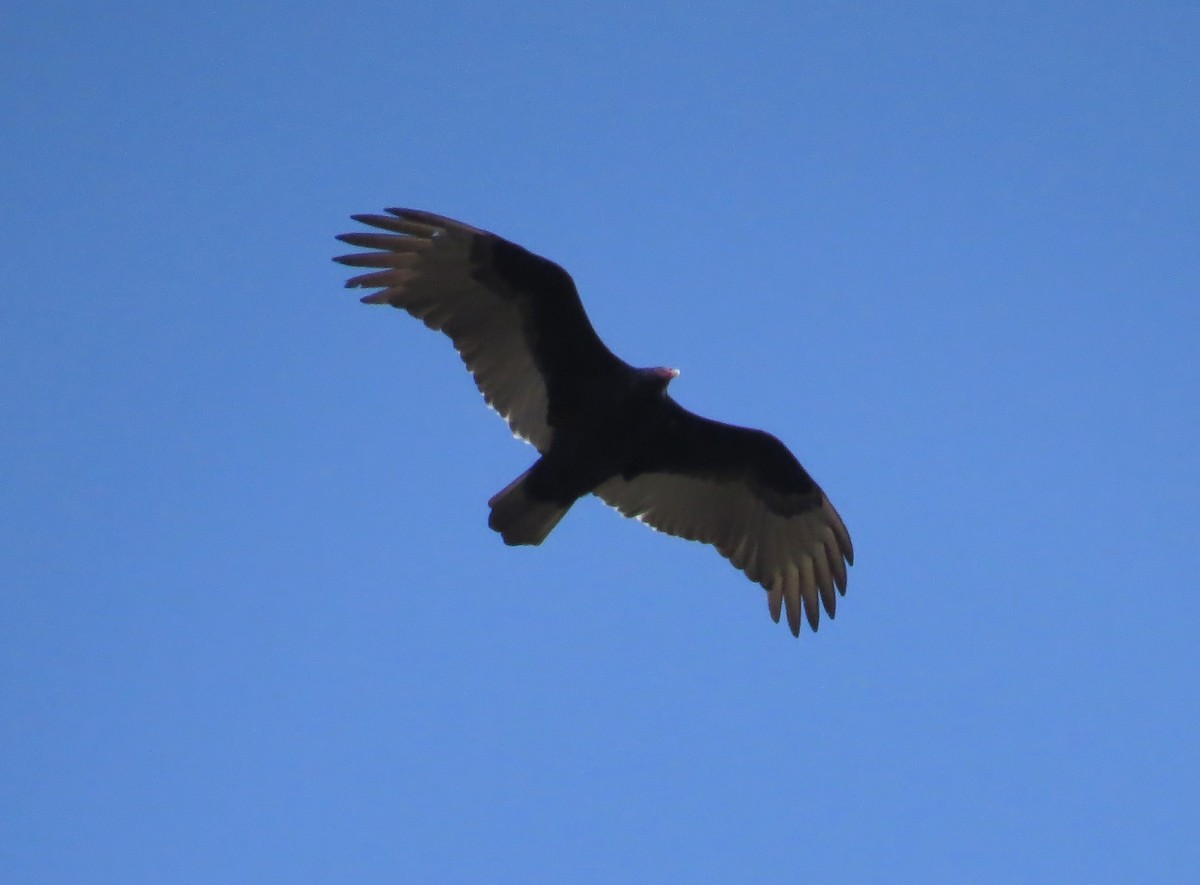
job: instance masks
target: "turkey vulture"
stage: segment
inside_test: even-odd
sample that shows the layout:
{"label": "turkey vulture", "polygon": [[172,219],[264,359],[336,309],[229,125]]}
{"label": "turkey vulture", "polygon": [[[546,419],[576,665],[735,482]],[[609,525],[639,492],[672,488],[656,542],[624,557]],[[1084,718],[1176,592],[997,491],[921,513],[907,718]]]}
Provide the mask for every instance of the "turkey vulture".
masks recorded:
{"label": "turkey vulture", "polygon": [[678,372],[668,368],[634,368],[615,356],[594,332],[570,275],[562,267],[492,233],[423,210],[387,209],[388,215],[364,214],[351,217],[384,232],[345,233],[336,239],[369,250],[335,258],[340,264],[373,270],[348,280],[345,286],[379,289],[360,300],[403,309],[450,338],[488,404],[504,417],[515,435],[531,443],[541,456],[529,469],[489,500],[489,525],[510,545],[539,545],[577,499],[591,492],[624,514],[668,534],[709,543],[766,591],[770,615],[777,623],[784,607],[792,634],[798,636],[802,612],[815,632],[822,607],[833,618],[838,594],[844,594],[853,551],[848,533],[833,505],[789,450],[771,434],[710,420],[682,408],[666,392]]}

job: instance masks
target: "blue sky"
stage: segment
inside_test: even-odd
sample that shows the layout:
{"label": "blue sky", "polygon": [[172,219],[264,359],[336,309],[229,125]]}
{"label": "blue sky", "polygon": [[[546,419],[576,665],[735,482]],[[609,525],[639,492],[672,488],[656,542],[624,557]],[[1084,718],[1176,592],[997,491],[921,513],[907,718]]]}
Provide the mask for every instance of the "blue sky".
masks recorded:
{"label": "blue sky", "polygon": [[[8,10],[0,36],[4,342],[0,365],[0,879],[13,882],[514,881],[1195,881],[1197,850],[1200,515],[1200,12],[1193,3],[563,4],[45,4]],[[703,414],[772,430],[796,451],[845,516],[859,556],[836,621],[796,640],[769,620],[763,595],[709,549],[658,535],[587,499],[539,549],[507,549],[486,526],[486,501],[534,458],[484,406],[447,342],[399,312],[359,305],[332,261],[350,214],[394,205],[424,207],[498,232],[567,266],[601,335],[631,363],[681,367],[675,398]]]}

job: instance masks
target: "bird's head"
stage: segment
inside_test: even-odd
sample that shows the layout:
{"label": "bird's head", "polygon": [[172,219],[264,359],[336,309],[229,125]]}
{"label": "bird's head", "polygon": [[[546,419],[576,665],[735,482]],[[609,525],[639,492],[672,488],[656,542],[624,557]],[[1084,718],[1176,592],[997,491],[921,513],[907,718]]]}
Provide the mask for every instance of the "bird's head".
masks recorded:
{"label": "bird's head", "polygon": [[654,367],[642,370],[642,375],[659,388],[661,392],[665,393],[667,387],[680,373],[678,369],[665,367]]}

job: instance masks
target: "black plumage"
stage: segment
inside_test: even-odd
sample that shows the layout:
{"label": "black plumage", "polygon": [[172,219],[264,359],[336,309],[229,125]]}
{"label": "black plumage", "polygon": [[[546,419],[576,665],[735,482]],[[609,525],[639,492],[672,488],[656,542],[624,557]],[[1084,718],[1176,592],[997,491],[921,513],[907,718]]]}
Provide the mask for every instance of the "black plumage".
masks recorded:
{"label": "black plumage", "polygon": [[490,499],[489,525],[509,544],[540,544],[577,499],[591,492],[621,512],[666,533],[708,543],[766,589],[770,613],[777,622],[784,607],[792,633],[798,635],[802,613],[815,631],[822,607],[833,618],[838,595],[846,590],[846,566],[854,561],[852,545],[844,524],[824,493],[785,446],[769,433],[716,422],[683,409],[666,392],[677,371],[664,368],[635,369],[614,355],[594,332],[570,275],[558,265],[494,234],[424,211],[389,208],[388,215],[355,215],[354,219],[380,230],[339,235],[344,243],[372,250],[338,257],[341,264],[374,270],[348,280],[347,286],[378,289],[361,301],[401,308],[449,336],[488,403],[506,419],[514,434],[534,444],[541,456],[531,468]]}

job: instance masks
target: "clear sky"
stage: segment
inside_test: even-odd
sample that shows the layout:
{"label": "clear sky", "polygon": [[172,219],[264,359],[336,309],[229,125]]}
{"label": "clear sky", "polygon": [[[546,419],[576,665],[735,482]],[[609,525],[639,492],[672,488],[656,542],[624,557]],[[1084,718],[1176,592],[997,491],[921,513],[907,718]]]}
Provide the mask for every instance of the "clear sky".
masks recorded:
{"label": "clear sky", "polygon": [[[1200,8],[1194,3],[55,3],[9,4],[0,27],[0,227],[3,312],[0,390],[0,881],[18,883],[410,882],[1195,881],[1200,877],[1200,600]],[[509,549],[486,527],[486,501],[535,457],[484,405],[446,340],[398,311],[359,305],[332,257],[351,214],[396,205],[422,207],[496,231],[568,267],[601,334],[630,363],[681,367],[673,396],[702,414],[771,430],[791,446],[843,513],[859,555],[836,620],[796,640],[769,619],[763,594],[710,549],[660,535],[585,499],[539,549]]]}

